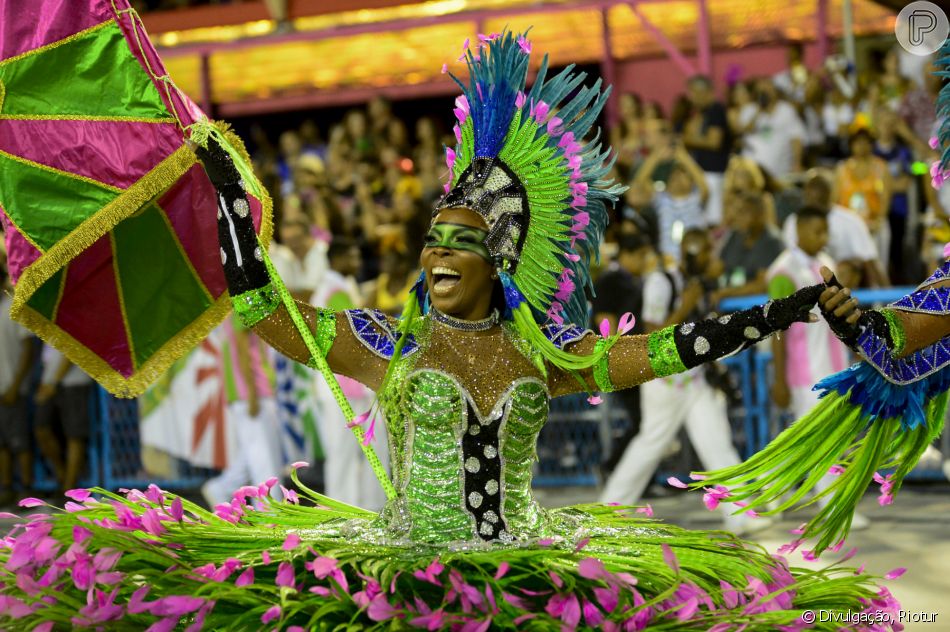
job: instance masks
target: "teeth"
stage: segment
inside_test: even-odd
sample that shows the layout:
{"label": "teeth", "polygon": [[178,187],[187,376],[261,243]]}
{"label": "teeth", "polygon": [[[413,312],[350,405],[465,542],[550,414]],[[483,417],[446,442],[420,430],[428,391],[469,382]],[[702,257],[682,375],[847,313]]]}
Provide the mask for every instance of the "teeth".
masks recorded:
{"label": "teeth", "polygon": [[432,268],[432,275],[440,275],[455,276],[459,277],[462,275],[458,271],[446,267],[439,266]]}

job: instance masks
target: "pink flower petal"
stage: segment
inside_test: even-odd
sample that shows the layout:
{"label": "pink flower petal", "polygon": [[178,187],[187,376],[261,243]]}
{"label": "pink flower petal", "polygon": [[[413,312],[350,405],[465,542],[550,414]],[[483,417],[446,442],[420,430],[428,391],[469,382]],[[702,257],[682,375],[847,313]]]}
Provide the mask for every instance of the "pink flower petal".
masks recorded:
{"label": "pink flower petal", "polygon": [[253,584],[255,580],[253,567],[249,567],[242,573],[238,577],[235,581],[235,586],[240,587],[244,587]]}
{"label": "pink flower petal", "polygon": [[441,70],[441,74],[446,74],[448,70],[448,68],[447,64],[443,64]]}
{"label": "pink flower petal", "polygon": [[500,580],[507,573],[510,568],[509,564],[503,561],[498,567],[496,574],[494,576],[494,580]]}
{"label": "pink flower petal", "polygon": [[293,463],[292,462],[291,466],[294,470],[304,467],[309,467],[309,463],[304,461],[297,461]]}
{"label": "pink flower petal", "polygon": [[531,42],[524,37],[524,35],[519,35],[517,42],[520,48],[524,54],[531,54]]}
{"label": "pink flower petal", "polygon": [[604,318],[601,322],[599,326],[599,331],[602,337],[606,338],[610,336],[610,323],[608,319]]}
{"label": "pink flower petal", "polygon": [[655,515],[651,505],[648,504],[643,507],[637,508],[635,513],[642,513],[651,518]]}
{"label": "pink flower petal", "polygon": [[898,578],[905,574],[907,569],[903,567],[899,567],[891,571],[884,575],[884,579],[893,580]]}
{"label": "pink flower petal", "polygon": [[301,541],[300,537],[294,533],[288,533],[283,543],[282,548],[283,550],[288,551],[292,550],[296,548],[300,545]]}
{"label": "pink flower petal", "polygon": [[686,489],[689,487],[676,477],[671,476],[667,480],[667,482],[670,486],[682,489]]}
{"label": "pink flower petal", "polygon": [[598,405],[603,402],[603,399],[599,396],[591,396],[587,398],[587,402],[592,405]]}
{"label": "pink flower petal", "polygon": [[23,499],[19,501],[18,506],[25,508],[32,508],[44,505],[44,501],[33,497],[29,497]]}
{"label": "pink flower petal", "polygon": [[72,489],[65,492],[65,496],[74,500],[78,502],[83,502],[91,496],[91,492],[87,489],[80,488],[78,489]]}
{"label": "pink flower petal", "polygon": [[264,564],[267,565],[271,563],[271,556],[269,550],[265,550],[261,552],[261,557]]}
{"label": "pink flower petal", "polygon": [[261,617],[262,623],[269,623],[274,620],[279,618],[281,614],[281,609],[279,605],[274,605],[265,612]]}

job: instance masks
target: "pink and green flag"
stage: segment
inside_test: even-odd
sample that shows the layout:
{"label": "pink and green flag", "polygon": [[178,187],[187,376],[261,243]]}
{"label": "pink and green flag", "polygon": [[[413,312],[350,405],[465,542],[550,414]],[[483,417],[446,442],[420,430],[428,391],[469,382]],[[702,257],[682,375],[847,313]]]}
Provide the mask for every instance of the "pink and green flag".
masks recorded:
{"label": "pink and green flag", "polygon": [[[122,0],[0,0],[0,214],[15,291],[11,315],[61,351],[111,392],[121,396],[135,396],[216,326],[230,310],[217,240],[215,191],[185,138],[193,125],[208,125],[200,109],[173,85],[134,11]],[[250,207],[265,244],[270,232],[270,200],[256,181]],[[241,142],[228,132],[228,140],[243,153]]]}

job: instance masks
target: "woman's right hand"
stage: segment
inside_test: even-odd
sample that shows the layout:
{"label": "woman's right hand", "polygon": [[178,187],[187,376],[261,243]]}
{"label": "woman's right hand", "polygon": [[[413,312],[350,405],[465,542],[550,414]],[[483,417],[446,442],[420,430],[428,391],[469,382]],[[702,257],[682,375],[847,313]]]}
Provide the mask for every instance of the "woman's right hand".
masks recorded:
{"label": "woman's right hand", "polygon": [[859,332],[857,323],[863,312],[858,307],[858,301],[851,296],[851,290],[841,285],[837,280],[831,270],[823,266],[820,271],[827,287],[821,294],[818,301],[822,314],[837,337],[849,346],[853,347]]}

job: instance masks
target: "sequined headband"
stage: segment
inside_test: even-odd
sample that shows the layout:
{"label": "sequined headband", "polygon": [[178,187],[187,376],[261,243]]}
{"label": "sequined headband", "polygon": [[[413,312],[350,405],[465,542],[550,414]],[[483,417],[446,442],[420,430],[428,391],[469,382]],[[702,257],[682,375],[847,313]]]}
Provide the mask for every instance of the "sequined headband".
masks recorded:
{"label": "sequined headband", "polygon": [[446,193],[435,206],[433,215],[446,208],[467,208],[479,214],[485,221],[488,227],[488,234],[484,243],[492,257],[504,261],[505,270],[513,272],[521,256],[530,216],[529,206],[525,188],[512,170],[499,158],[475,158],[460,176],[457,185]]}

